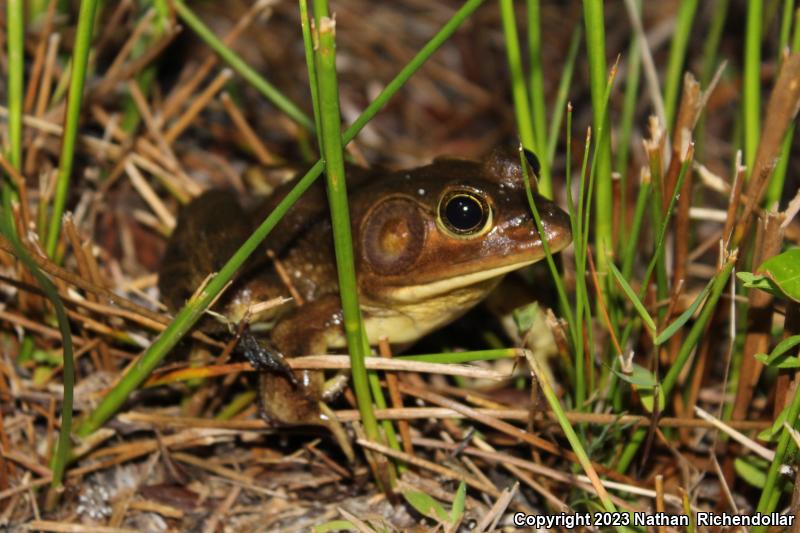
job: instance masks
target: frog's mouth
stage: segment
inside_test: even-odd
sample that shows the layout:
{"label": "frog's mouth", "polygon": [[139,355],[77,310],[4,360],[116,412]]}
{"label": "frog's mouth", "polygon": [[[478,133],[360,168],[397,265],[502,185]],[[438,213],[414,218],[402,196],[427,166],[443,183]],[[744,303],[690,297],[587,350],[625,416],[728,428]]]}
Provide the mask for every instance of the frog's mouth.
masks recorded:
{"label": "frog's mouth", "polygon": [[387,294],[390,299],[399,303],[414,303],[442,296],[455,290],[477,286],[489,280],[498,280],[507,273],[537,262],[539,258],[513,263],[468,274],[457,275],[449,278],[441,279],[431,283],[398,287],[391,290]]}

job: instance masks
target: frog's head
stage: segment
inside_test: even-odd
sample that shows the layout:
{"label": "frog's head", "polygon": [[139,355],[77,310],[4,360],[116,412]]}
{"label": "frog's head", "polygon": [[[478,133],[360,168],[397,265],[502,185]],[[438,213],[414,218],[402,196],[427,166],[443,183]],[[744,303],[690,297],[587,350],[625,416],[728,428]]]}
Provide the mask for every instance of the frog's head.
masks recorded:
{"label": "frog's head", "polygon": [[[380,180],[360,191],[352,204],[359,280],[363,293],[380,300],[411,303],[437,297],[466,287],[486,287],[487,291],[506,273],[533,263],[545,257],[543,240],[547,241],[553,254],[572,242],[568,215],[552,202],[534,192],[533,197],[543,225],[544,235],[538,232],[528,202],[518,153],[498,148],[483,162],[439,158],[431,164],[411,171],[398,172],[394,179]],[[535,157],[528,153],[530,162],[535,163]]]}

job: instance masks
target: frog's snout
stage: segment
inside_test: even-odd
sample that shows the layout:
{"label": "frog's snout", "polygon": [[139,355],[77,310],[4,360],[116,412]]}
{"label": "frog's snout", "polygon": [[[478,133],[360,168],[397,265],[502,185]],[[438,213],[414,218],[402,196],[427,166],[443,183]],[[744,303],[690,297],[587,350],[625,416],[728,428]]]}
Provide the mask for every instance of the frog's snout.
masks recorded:
{"label": "frog's snout", "polygon": [[[572,240],[571,225],[570,219],[568,214],[554,203],[538,196],[535,204],[541,221],[545,239],[548,243],[551,253],[555,253],[561,250],[570,244]],[[534,218],[532,213],[529,211],[525,213],[525,221],[533,228],[532,233],[539,237]]]}
{"label": "frog's snout", "polygon": [[543,219],[549,221],[544,226],[546,237],[548,242],[554,250],[561,250],[570,244],[572,240],[571,223],[569,216],[566,212],[553,203],[548,202],[547,207],[547,216]]}

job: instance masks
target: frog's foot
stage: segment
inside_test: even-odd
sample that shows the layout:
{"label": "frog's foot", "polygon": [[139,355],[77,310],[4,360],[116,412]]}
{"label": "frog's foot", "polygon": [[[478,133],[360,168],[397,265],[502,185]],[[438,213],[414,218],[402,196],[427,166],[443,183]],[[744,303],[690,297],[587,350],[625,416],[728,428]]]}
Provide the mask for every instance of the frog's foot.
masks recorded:
{"label": "frog's foot", "polygon": [[355,455],[348,436],[343,426],[336,416],[332,409],[325,402],[319,402],[320,418],[321,422],[330,430],[346,457],[349,463],[354,463],[355,459]]}
{"label": "frog's foot", "polygon": [[256,370],[263,372],[274,372],[284,376],[290,381],[292,385],[297,386],[298,384],[297,378],[281,352],[275,348],[259,341],[249,332],[245,331],[241,336],[237,344],[236,351],[244,356]]}
{"label": "frog's foot", "polygon": [[349,381],[349,371],[340,371],[333,377],[325,381],[322,391],[322,395],[321,397],[324,402],[328,403],[333,401],[340,396],[347,386]]}

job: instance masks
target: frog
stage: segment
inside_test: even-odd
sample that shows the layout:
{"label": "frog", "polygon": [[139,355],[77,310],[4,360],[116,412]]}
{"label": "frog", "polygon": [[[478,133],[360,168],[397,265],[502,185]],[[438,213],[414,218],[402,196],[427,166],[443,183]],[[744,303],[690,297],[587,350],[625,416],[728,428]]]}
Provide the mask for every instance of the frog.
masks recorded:
{"label": "frog", "polygon": [[[346,175],[358,294],[367,338],[372,347],[385,338],[393,347],[407,347],[434,330],[444,327],[481,302],[506,275],[545,258],[545,241],[553,254],[568,246],[572,239],[569,217],[557,204],[533,191],[533,199],[541,219],[542,234],[537,230],[525,188],[525,174],[518,150],[499,147],[480,160],[440,156],[427,165],[407,170],[367,169],[349,164]],[[238,350],[259,370],[259,400],[261,417],[276,425],[323,425],[330,429],[349,459],[352,455],[345,433],[328,406],[343,385],[341,375],[327,384],[322,371],[292,371],[288,364],[288,358],[347,350],[329,210],[324,182],[318,179],[288,211],[212,308],[230,324],[245,320],[251,325],[270,324],[262,335],[249,332],[239,340]],[[242,203],[238,195],[228,190],[209,189],[183,208],[167,245],[159,277],[160,294],[170,310],[178,310],[211,273],[216,272],[295,185],[293,181],[277,187],[267,199]],[[254,303],[295,295],[295,304],[252,313]],[[525,152],[534,177],[539,164],[534,154]],[[203,319],[200,328],[213,331],[215,320]]]}

